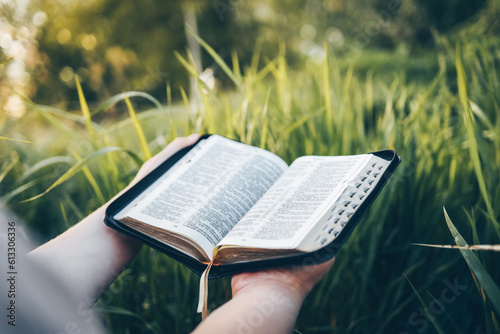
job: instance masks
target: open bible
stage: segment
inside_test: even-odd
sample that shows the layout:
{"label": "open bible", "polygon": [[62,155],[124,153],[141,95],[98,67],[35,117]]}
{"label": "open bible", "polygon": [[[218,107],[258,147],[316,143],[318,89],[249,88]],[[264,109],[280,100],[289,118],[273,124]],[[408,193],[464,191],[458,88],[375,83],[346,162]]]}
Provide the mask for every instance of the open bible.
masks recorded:
{"label": "open bible", "polygon": [[209,277],[214,278],[229,274],[285,265],[318,263],[333,257],[400,162],[396,151],[388,150],[367,154],[344,156],[306,156],[298,158],[289,166],[278,156],[270,152],[216,135],[204,136],[194,145],[178,152],[107,207],[105,222],[108,226],[139,239],[154,248],[172,257],[201,275],[210,263]]}

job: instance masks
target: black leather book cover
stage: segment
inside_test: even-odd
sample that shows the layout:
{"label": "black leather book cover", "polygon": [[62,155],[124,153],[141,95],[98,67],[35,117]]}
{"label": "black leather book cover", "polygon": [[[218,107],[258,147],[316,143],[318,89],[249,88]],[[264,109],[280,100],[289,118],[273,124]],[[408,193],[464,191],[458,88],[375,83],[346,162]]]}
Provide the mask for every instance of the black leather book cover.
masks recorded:
{"label": "black leather book cover", "polygon": [[[340,233],[331,243],[313,252],[271,259],[224,265],[213,265],[209,273],[211,279],[242,272],[255,271],[273,267],[309,265],[324,262],[334,257],[380,192],[399,164],[401,159],[394,150],[385,150],[370,153],[390,162],[377,184],[354,213]],[[143,242],[147,245],[167,255],[185,265],[199,275],[203,273],[207,265],[171,247],[125,225],[116,220],[114,216],[145,190],[194,147],[197,143],[191,146],[181,149],[114,201],[107,207],[104,221],[106,225],[120,232],[133,237]],[[209,137],[211,135],[202,135],[198,142]]]}

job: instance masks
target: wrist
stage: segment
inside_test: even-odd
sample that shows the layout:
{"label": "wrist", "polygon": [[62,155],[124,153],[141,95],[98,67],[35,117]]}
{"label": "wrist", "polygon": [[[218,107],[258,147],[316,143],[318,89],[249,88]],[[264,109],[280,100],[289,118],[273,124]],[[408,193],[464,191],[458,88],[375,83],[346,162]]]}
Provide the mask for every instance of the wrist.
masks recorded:
{"label": "wrist", "polygon": [[[238,280],[233,278],[232,286],[233,294],[233,299],[242,295],[252,295],[258,297],[264,296],[276,304],[286,302],[286,304],[294,307],[298,310],[302,304],[310,289],[291,279],[272,279],[249,281],[248,279],[244,280],[240,283]],[[247,274],[239,274],[243,276]]]}
{"label": "wrist", "polygon": [[257,333],[262,334],[291,333],[302,304],[302,297],[295,290],[278,282],[271,282],[266,282],[255,283],[246,284],[237,291],[233,290],[233,298],[225,304],[211,313],[200,325],[194,333],[209,333],[213,332],[232,333]]}
{"label": "wrist", "polygon": [[247,305],[248,309],[244,312],[249,316],[253,316],[272,320],[273,324],[282,323],[284,327],[289,327],[290,331],[294,324],[298,315],[303,302],[302,294],[298,293],[296,290],[277,282],[268,282],[270,283],[255,285],[249,285],[236,293],[231,301],[232,305]]}

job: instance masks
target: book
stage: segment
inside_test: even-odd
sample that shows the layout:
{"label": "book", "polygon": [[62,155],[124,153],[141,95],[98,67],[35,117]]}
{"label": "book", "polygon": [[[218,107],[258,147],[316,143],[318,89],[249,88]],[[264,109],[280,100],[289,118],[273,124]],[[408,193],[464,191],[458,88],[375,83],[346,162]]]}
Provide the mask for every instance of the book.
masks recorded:
{"label": "book", "polygon": [[217,278],[226,275],[281,266],[321,263],[333,257],[345,241],[398,165],[401,159],[393,149],[364,154],[345,156],[305,156],[298,158],[288,166],[283,159],[269,151],[234,141],[218,135],[204,135],[195,144],[180,150],[108,206],[104,222],[112,228],[138,239],[182,263],[201,276],[209,267],[208,278]]}

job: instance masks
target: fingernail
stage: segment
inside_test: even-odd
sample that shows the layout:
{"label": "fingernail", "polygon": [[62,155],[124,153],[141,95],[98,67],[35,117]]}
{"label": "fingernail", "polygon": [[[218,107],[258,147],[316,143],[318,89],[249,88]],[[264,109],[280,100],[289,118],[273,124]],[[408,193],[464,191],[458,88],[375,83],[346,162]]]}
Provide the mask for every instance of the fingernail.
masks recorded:
{"label": "fingernail", "polygon": [[193,135],[192,133],[189,137],[188,135],[188,139],[197,139],[199,136],[199,134],[195,133]]}

